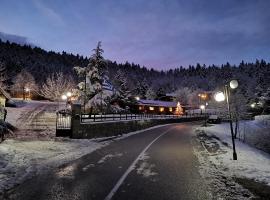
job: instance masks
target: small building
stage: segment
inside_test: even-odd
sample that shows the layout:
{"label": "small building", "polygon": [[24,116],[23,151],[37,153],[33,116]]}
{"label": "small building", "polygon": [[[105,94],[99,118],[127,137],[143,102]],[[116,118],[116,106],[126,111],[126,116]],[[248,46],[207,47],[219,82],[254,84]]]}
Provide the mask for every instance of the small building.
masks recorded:
{"label": "small building", "polygon": [[0,105],[4,107],[5,107],[7,101],[11,99],[11,97],[1,86],[0,88]]}
{"label": "small building", "polygon": [[[135,112],[138,113],[158,114],[175,114],[178,112],[179,108],[179,106],[177,102],[167,101],[153,100],[149,100],[142,99],[138,100],[135,108]],[[183,109],[182,106],[181,109]],[[181,113],[183,112],[182,110]]]}

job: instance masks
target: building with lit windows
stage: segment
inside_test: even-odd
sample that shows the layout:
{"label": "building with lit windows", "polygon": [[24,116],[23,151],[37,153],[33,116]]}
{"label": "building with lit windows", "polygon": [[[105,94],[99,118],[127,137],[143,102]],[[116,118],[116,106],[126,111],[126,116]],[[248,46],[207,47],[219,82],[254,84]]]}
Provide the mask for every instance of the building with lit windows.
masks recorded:
{"label": "building with lit windows", "polygon": [[[151,100],[140,99],[139,101],[138,99],[135,110],[138,113],[159,114],[183,114],[185,109],[185,108],[176,102],[169,101]],[[179,113],[179,108],[181,109]]]}

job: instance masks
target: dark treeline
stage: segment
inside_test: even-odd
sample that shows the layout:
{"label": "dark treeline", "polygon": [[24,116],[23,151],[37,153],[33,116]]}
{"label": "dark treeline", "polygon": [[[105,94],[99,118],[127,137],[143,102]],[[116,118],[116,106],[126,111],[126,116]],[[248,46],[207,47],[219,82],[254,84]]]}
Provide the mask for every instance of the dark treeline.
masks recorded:
{"label": "dark treeline", "polygon": [[[256,60],[255,63],[246,63],[243,61],[238,65],[230,65],[229,63],[219,66],[213,65],[209,66],[198,64],[195,66],[181,67],[164,71],[158,71],[153,69],[149,69],[136,64],[130,63],[119,64],[115,62],[108,61],[108,68],[110,80],[114,80],[115,73],[120,69],[124,73],[128,79],[128,85],[131,90],[135,88],[140,83],[144,82],[156,91],[161,88],[168,93],[182,87],[187,87],[191,89],[197,89],[209,91],[217,89],[232,79],[236,79],[239,81],[241,93],[250,99],[270,88],[270,64],[265,62],[264,60]],[[10,84],[12,84],[12,78],[16,76],[22,69],[25,69],[32,74],[39,85],[43,83],[49,75],[55,72],[62,72],[73,76],[76,80],[77,78],[73,69],[74,66],[86,66],[88,62],[87,58],[79,55],[68,54],[67,52],[57,53],[50,51],[49,52],[37,47],[33,47],[25,45],[23,46],[13,43],[8,42],[2,42],[0,39],[0,61],[6,65]]]}

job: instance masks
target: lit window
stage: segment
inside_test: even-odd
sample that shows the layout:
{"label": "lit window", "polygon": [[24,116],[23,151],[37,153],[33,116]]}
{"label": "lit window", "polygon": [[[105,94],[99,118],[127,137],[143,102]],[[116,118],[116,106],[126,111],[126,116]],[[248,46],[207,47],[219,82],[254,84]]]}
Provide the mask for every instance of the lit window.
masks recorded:
{"label": "lit window", "polygon": [[154,109],[154,107],[149,107],[149,110],[153,111]]}
{"label": "lit window", "polygon": [[172,112],[173,110],[172,106],[171,108],[170,106],[169,111]]}
{"label": "lit window", "polygon": [[139,106],[139,110],[143,110],[143,107],[141,106]]}
{"label": "lit window", "polygon": [[162,112],[164,111],[164,107],[160,107],[159,111],[160,109],[160,112]]}

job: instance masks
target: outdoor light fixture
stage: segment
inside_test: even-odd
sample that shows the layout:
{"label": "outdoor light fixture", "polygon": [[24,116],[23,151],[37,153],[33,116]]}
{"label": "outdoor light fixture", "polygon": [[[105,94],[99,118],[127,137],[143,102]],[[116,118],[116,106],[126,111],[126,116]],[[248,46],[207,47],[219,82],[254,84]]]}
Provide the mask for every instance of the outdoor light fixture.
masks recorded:
{"label": "outdoor light fixture", "polygon": [[233,80],[231,81],[230,82],[230,88],[235,89],[238,87],[238,81],[237,80]]}
{"label": "outdoor light fixture", "polygon": [[149,110],[153,111],[154,109],[154,107],[149,107]]}
{"label": "outdoor light fixture", "polygon": [[200,105],[200,109],[203,110],[205,110],[205,105]]}
{"label": "outdoor light fixture", "polygon": [[223,92],[220,91],[216,93],[214,97],[217,102],[221,102],[225,100],[225,96]]}
{"label": "outdoor light fixture", "polygon": [[257,103],[252,103],[250,106],[253,108],[255,108],[256,104]]}
{"label": "outdoor light fixture", "polygon": [[28,92],[31,90],[29,88],[25,88],[25,91]]}
{"label": "outdoor light fixture", "polygon": [[134,98],[138,101],[141,99],[139,98],[141,97],[137,96]]}
{"label": "outdoor light fixture", "polygon": [[160,109],[160,112],[162,112],[164,111],[164,107],[160,107],[159,111]]}
{"label": "outdoor light fixture", "polygon": [[230,105],[230,94],[229,85],[231,89],[236,89],[238,86],[238,81],[236,80],[231,80],[228,87],[228,85],[225,85],[224,90],[224,92],[217,92],[214,97],[217,102],[220,102],[225,100],[226,98],[227,108],[230,120],[230,127],[232,140],[233,148],[233,160],[237,160],[237,155],[235,147],[234,135],[233,131],[232,116]]}
{"label": "outdoor light fixture", "polygon": [[67,96],[65,95],[63,95],[61,96],[62,100],[67,100]]}
{"label": "outdoor light fixture", "polygon": [[72,93],[71,92],[67,92],[66,95],[67,97],[71,97],[72,95]]}

